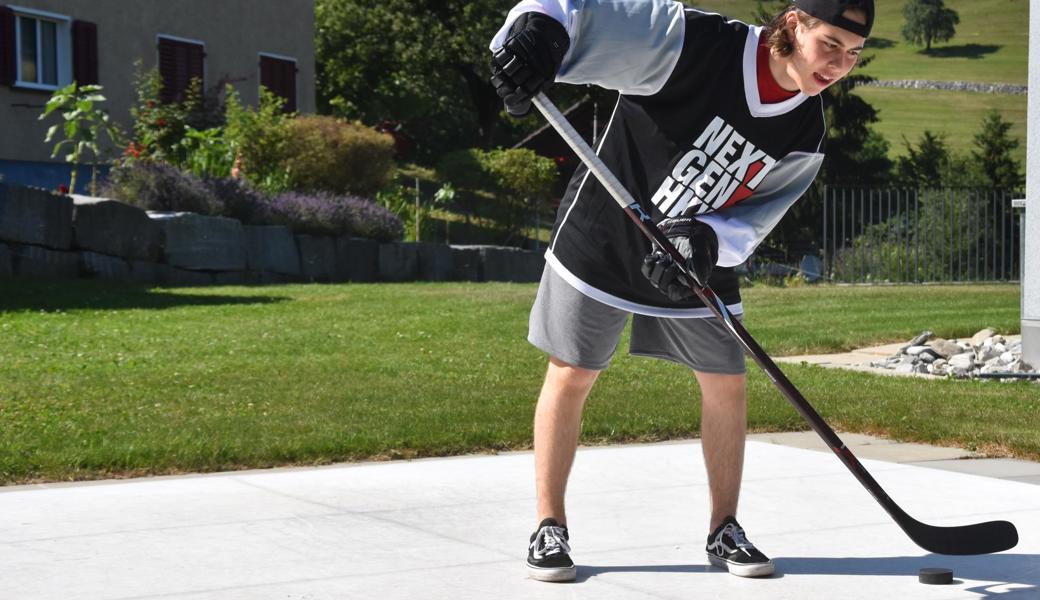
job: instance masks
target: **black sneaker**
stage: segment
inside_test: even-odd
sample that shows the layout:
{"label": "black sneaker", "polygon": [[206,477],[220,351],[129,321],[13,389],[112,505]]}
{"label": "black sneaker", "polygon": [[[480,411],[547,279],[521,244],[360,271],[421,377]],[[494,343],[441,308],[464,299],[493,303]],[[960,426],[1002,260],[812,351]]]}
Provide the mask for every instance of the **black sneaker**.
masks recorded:
{"label": "black sneaker", "polygon": [[531,535],[527,563],[527,570],[530,578],[541,581],[554,582],[562,582],[575,580],[576,575],[576,568],[569,556],[570,548],[568,543],[569,537],[567,527],[561,526],[555,519],[546,518],[541,523],[535,533]]}
{"label": "black sneaker", "polygon": [[757,549],[747,538],[743,528],[739,524],[734,517],[728,516],[717,529],[708,536],[706,550],[710,562],[715,566],[726,569],[732,574],[743,577],[760,577],[774,574],[774,566],[772,561]]}

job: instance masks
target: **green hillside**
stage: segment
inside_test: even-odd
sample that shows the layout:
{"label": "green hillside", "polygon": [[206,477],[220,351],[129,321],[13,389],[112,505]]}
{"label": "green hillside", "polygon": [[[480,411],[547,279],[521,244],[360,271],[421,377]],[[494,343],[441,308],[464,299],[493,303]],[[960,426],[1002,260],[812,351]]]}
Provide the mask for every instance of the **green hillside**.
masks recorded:
{"label": "green hillside", "polygon": [[923,54],[920,48],[909,46],[901,37],[903,2],[877,2],[879,10],[868,53],[876,55],[876,59],[866,68],[868,73],[882,80],[919,79],[950,81],[969,81],[1023,84],[1027,82],[1028,33],[1028,0],[945,0],[946,6],[958,12],[960,20],[955,37],[948,42],[933,45],[932,54]]}
{"label": "green hillside", "polygon": [[872,126],[891,143],[890,156],[894,157],[906,154],[903,136],[915,144],[926,129],[936,133],[943,132],[947,134],[946,142],[949,148],[957,153],[966,153],[972,148],[973,136],[979,131],[984,114],[991,109],[997,109],[1004,119],[1013,124],[1009,134],[1020,141],[1019,147],[1013,154],[1024,166],[1026,150],[1026,95],[991,94],[929,90],[902,90],[887,88],[865,87],[855,91],[879,111],[880,121]]}
{"label": "green hillside", "polygon": [[[880,80],[917,79],[921,80],[1024,84],[1027,80],[1028,36],[1028,0],[946,0],[946,5],[959,13],[960,21],[955,37],[947,43],[934,44],[932,54],[925,54],[903,41],[900,31],[903,25],[903,1],[881,1],[872,37],[864,54],[875,58],[863,71]],[[905,154],[903,135],[915,143],[925,129],[946,133],[949,147],[959,153],[968,152],[985,112],[994,107],[1014,126],[1010,133],[1021,142],[1015,157],[1024,163],[1027,96],[931,90],[906,90],[886,88],[858,88],[858,93],[878,110],[881,122],[874,126],[890,142],[892,156]],[[687,3],[743,20],[750,20],[758,3],[753,0],[703,0]]]}

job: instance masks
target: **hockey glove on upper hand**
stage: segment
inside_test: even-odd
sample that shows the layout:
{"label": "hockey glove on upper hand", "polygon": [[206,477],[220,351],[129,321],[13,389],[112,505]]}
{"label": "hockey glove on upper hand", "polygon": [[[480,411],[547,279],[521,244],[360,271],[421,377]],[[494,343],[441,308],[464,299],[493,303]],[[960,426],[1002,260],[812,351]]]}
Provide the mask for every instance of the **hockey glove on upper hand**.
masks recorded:
{"label": "hockey glove on upper hand", "polygon": [[548,89],[554,81],[571,42],[565,28],[553,18],[537,12],[527,12],[519,16],[510,27],[509,35],[502,48],[496,51],[491,60],[491,82],[499,96],[503,98],[506,109],[512,116],[526,116],[530,111],[532,98],[540,92]]}
{"label": "hockey glove on upper hand", "polygon": [[[685,258],[687,268],[702,286],[706,284],[718,259],[718,237],[710,226],[692,217],[680,216],[663,220],[658,226],[662,232]],[[657,249],[645,257],[641,270],[642,274],[649,279],[651,284],[674,302],[684,301],[696,295],[669,254]]]}

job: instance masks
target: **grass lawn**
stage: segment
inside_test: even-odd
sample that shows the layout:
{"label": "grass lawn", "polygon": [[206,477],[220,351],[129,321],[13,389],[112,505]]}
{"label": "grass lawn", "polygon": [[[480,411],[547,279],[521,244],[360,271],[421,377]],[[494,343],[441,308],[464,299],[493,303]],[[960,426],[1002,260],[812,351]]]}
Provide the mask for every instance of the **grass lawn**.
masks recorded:
{"label": "grass lawn", "polygon": [[[57,284],[0,282],[0,484],[450,454],[528,448],[534,403],[544,371],[545,358],[523,340],[535,285],[461,283],[147,289],[82,281]],[[1019,327],[1019,289],[1014,286],[920,286],[912,287],[862,287],[750,288],[745,295],[748,328],[769,351],[778,355],[842,350],[864,345],[906,339],[928,327],[947,337],[968,335],[986,325],[1011,334]],[[834,427],[1040,459],[1040,395],[1035,384],[905,380],[791,365],[784,370]],[[619,355],[593,392],[582,429],[585,444],[693,437],[699,417],[692,380],[683,367]],[[750,428],[761,431],[806,429],[801,419],[752,365],[750,384]]]}
{"label": "grass lawn", "polygon": [[867,73],[884,80],[920,79],[928,80],[994,82],[1025,85],[1028,79],[1027,72],[1029,4],[1028,0],[945,0],[945,5],[959,13],[960,23],[956,28],[957,34],[949,41],[933,45],[931,54],[922,53],[923,48],[911,46],[902,39],[901,30],[904,24],[902,13],[905,2],[877,2],[878,13],[867,54],[877,56],[866,69]]}
{"label": "grass lawn", "polygon": [[916,146],[926,128],[934,133],[947,132],[946,143],[954,153],[964,154],[973,149],[974,137],[980,130],[983,118],[990,109],[997,109],[1004,120],[1013,124],[1008,134],[1019,141],[1019,147],[1011,154],[1024,168],[1026,153],[1026,125],[1027,97],[1023,95],[989,94],[981,93],[865,87],[857,87],[854,91],[879,111],[879,122],[871,125],[890,142],[890,157],[907,155],[903,135]]}

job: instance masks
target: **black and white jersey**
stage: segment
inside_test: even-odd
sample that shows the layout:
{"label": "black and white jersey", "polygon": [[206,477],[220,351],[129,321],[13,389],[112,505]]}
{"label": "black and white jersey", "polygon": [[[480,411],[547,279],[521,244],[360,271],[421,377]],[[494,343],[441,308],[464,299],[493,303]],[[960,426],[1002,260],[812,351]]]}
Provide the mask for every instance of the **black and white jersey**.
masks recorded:
{"label": "black and white jersey", "polygon": [[[738,279],[732,268],[744,262],[809,186],[820,168],[825,127],[821,98],[799,94],[778,104],[764,104],[759,97],[756,59],[761,29],[719,15],[688,8],[670,0],[524,0],[511,11],[506,23],[491,43],[492,50],[502,46],[512,20],[524,12],[538,11],[558,19],[568,31],[572,43],[556,80],[563,83],[592,84],[621,92],[595,152],[656,221],[691,209],[718,234],[720,257],[709,284],[734,313],[742,313]],[[583,165],[571,180],[559,210],[546,256],[547,263],[576,289],[597,300],[631,312],[664,317],[706,317],[712,314],[698,299],[673,304],[640,274],[640,266],[651,244]]]}

